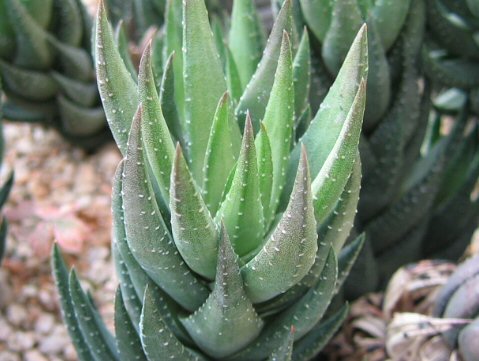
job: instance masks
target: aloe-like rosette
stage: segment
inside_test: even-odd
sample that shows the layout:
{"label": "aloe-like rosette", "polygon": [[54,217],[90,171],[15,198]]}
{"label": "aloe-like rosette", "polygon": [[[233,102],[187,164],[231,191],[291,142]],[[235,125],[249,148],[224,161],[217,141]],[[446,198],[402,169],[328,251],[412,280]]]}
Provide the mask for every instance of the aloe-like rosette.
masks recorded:
{"label": "aloe-like rosette", "polygon": [[[355,297],[384,285],[387,280],[399,266],[422,258],[438,256],[441,249],[449,249],[440,255],[452,259],[461,254],[469,240],[478,206],[476,201],[465,200],[471,195],[473,178],[477,176],[477,161],[470,162],[455,180],[455,190],[445,194],[458,158],[471,160],[471,147],[477,149],[473,137],[463,133],[464,124],[458,126],[456,131],[448,135],[440,134],[431,141],[427,134],[435,128],[437,122],[429,122],[431,86],[422,73],[421,60],[426,21],[430,8],[424,0],[404,1],[378,0],[374,1],[345,0],[341,1],[318,0],[300,0],[300,10],[295,18],[299,26],[307,25],[313,40],[312,93],[320,99],[335,76],[357,31],[365,21],[368,25],[369,70],[366,108],[360,149],[363,166],[363,177],[356,229],[368,233],[367,242],[347,285],[349,296]],[[450,227],[438,226],[438,233],[433,229],[447,217]],[[464,219],[458,213],[462,205],[468,214]],[[432,142],[426,152],[421,152],[421,145]],[[465,149],[461,144],[474,143]],[[467,229],[467,234],[461,234],[460,229]]]}
{"label": "aloe-like rosette", "polygon": [[[286,1],[279,13],[262,56],[257,56],[262,39],[251,1],[235,1],[228,42],[219,42],[212,32],[203,0],[170,0],[167,5],[164,51],[167,55],[161,84],[155,84],[151,46],[147,46],[142,57],[137,82],[133,80],[118,51],[103,6],[99,10],[96,28],[96,51],[99,86],[110,127],[124,158],[118,167],[113,184],[113,251],[120,282],[116,298],[115,337],[108,333],[89,297],[82,289],[74,271],[68,274],[58,249],[54,249],[53,264],[65,321],[81,360],[292,360],[308,360],[318,353],[342,322],[347,312],[347,305],[323,319],[329,304],[346,277],[365,240],[361,236],[343,248],[352,227],[358,200],[361,171],[358,147],[365,104],[367,61],[366,27],[360,28],[336,80],[311,123],[303,124],[301,115],[309,106],[295,92],[308,96],[309,50],[307,33],[298,44],[292,31],[292,2]],[[295,142],[295,134],[301,125],[304,130],[299,141]],[[234,46],[240,46],[250,56],[243,56]],[[283,205],[280,200],[284,191],[288,199]],[[247,63],[234,63],[240,55]],[[291,170],[296,174],[291,180],[287,175]]]}
{"label": "aloe-like rosette", "polygon": [[[8,223],[5,217],[0,214],[0,265],[5,252],[7,231],[8,227]],[[7,199],[14,181],[13,171],[5,182],[0,188],[0,211],[7,200]],[[3,159],[4,149],[2,118],[3,118],[1,110],[2,95],[2,85],[0,81],[0,166]]]}
{"label": "aloe-like rosette", "polygon": [[95,74],[91,50],[91,28],[92,22],[80,0],[0,0],[0,71],[7,100],[2,108],[6,119],[30,122],[38,122],[55,127],[67,139],[71,142],[91,150],[110,138],[109,132],[95,82]]}

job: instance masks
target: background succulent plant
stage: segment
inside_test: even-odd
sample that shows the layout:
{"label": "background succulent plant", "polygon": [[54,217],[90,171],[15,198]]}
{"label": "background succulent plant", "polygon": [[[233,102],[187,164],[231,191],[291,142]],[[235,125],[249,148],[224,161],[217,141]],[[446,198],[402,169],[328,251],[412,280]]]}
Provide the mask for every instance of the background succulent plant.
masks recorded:
{"label": "background succulent plant", "polygon": [[441,117],[429,123],[431,87],[428,81],[424,79],[420,62],[427,14],[425,2],[421,0],[405,1],[359,1],[299,0],[301,12],[297,11],[296,22],[307,25],[312,36],[313,52],[313,78],[311,95],[321,99],[335,75],[357,30],[364,21],[368,24],[369,68],[367,102],[360,148],[363,166],[363,179],[356,228],[367,233],[367,243],[348,284],[349,296],[354,297],[383,285],[399,266],[423,258],[436,256],[441,249],[449,249],[440,255],[450,258],[459,257],[469,240],[473,223],[477,224],[477,204],[470,200],[474,179],[477,175],[477,166],[471,164],[464,177],[455,177],[462,194],[456,198],[450,192],[447,197],[457,208],[459,203],[467,209],[469,223],[465,227],[457,213],[450,214],[449,225],[453,226],[444,233],[440,233],[446,226],[436,226],[452,208],[446,206],[441,195],[449,192],[449,176],[466,143],[473,143],[467,149],[473,159],[478,140],[464,132],[466,120],[462,121],[451,134],[440,133],[428,147],[428,131],[444,121]]}
{"label": "background succulent plant", "polygon": [[[168,57],[163,68],[161,86],[156,85],[152,59],[154,51],[149,45],[143,54],[137,84],[126,67],[117,48],[103,8],[99,11],[96,29],[96,60],[100,91],[110,127],[124,158],[119,166],[114,180],[113,199],[114,237],[113,250],[120,281],[116,302],[116,343],[103,325],[91,301],[80,285],[74,270],[69,275],[58,250],[54,249],[53,264],[65,319],[81,360],[159,360],[163,359],[306,360],[314,356],[339,326],[346,314],[348,307],[342,307],[325,321],[321,321],[332,298],[344,280],[363,243],[362,237],[343,248],[353,224],[361,175],[358,146],[365,103],[365,79],[367,75],[367,45],[365,28],[360,30],[336,80],[311,123],[305,125],[302,115],[308,107],[306,99],[309,89],[309,50],[307,33],[298,44],[292,29],[292,2],[286,1],[278,15],[262,57],[248,56],[245,62],[234,64],[237,43],[245,53],[256,56],[263,40],[257,32],[257,17],[251,1],[238,1],[234,4],[228,43],[223,42],[221,33],[212,34],[204,0],[170,0],[167,6],[164,51]],[[248,71],[250,79],[243,83],[239,74]],[[295,140],[301,126],[301,141]]]}
{"label": "background succulent plant", "polygon": [[80,0],[36,0],[32,1],[12,0],[0,0],[0,71],[7,100],[3,107],[4,115],[7,119],[34,122],[39,122],[53,126],[71,142],[87,148],[94,148],[110,137],[109,132],[96,87],[93,62],[90,54],[91,46],[91,20]]}

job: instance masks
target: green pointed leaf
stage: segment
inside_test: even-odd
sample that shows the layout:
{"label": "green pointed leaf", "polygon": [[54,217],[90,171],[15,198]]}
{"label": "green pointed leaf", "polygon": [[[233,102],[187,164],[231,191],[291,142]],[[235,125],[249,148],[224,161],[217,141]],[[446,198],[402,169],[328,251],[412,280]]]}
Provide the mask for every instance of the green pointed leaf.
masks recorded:
{"label": "green pointed leaf", "polygon": [[100,318],[97,312],[92,306],[86,294],[82,289],[78,279],[74,270],[71,270],[69,278],[69,290],[71,298],[80,329],[95,361],[115,361],[119,360],[118,352],[116,348],[114,340],[111,334],[107,331]]}
{"label": "green pointed leaf", "polygon": [[128,136],[130,129],[132,120],[138,106],[139,102],[137,87],[126,67],[124,64],[113,37],[112,31],[108,22],[104,6],[100,4],[96,21],[96,33],[95,37],[96,41],[96,68],[99,90],[107,119],[116,142],[123,155],[126,154]]}
{"label": "green pointed leaf", "polygon": [[119,281],[120,288],[123,294],[124,305],[129,317],[137,331],[139,330],[139,325],[142,306],[141,301],[141,297],[138,296],[136,289],[141,287],[133,283],[128,267],[121,254],[117,243],[112,243],[112,254]]}
{"label": "green pointed leaf", "polygon": [[247,85],[238,105],[236,111],[240,124],[244,124],[247,112],[250,112],[255,126],[255,130],[259,130],[259,125],[265,113],[265,105],[268,101],[274,81],[275,74],[277,67],[282,41],[284,31],[291,35],[292,31],[292,0],[286,0],[276,19],[261,60],[253,76]]}
{"label": "green pointed leaf", "polygon": [[283,337],[284,342],[279,348],[272,353],[268,359],[268,361],[291,361],[292,353],[293,350],[294,334],[295,331],[293,326],[288,330],[286,327],[283,332],[284,336]]}
{"label": "green pointed leaf", "polygon": [[264,232],[264,221],[259,184],[256,153],[253,135],[253,130],[250,118],[248,116],[243,139],[243,143],[232,182],[231,187],[219,209],[215,218],[218,224],[223,219],[229,234],[236,253],[241,257],[257,248],[261,242]]}
{"label": "green pointed leaf", "polygon": [[52,251],[52,267],[56,285],[59,295],[63,319],[76,350],[80,361],[89,361],[94,360],[90,347],[80,329],[74,306],[70,295],[68,273],[66,266],[60,251],[59,247],[55,244]]}
{"label": "green pointed leaf", "polygon": [[140,326],[141,332],[140,336],[144,351],[149,361],[166,360],[178,360],[207,361],[204,357],[197,356],[190,350],[183,345],[168,327],[163,318],[160,311],[161,307],[158,303],[151,290],[146,288],[143,302],[143,307]]}
{"label": "green pointed leaf", "polygon": [[135,328],[132,323],[125,308],[122,295],[120,288],[118,288],[116,293],[115,302],[115,335],[120,357],[123,360],[129,360],[148,361],[143,351],[140,339]]}
{"label": "green pointed leaf", "polygon": [[167,0],[167,4],[165,16],[166,23],[165,26],[165,54],[168,56],[173,53],[177,55],[173,58],[174,87],[174,95],[178,113],[183,129],[186,129],[185,118],[185,94],[183,72],[183,58],[182,54],[183,40],[183,31],[182,27],[183,15],[183,0]]}
{"label": "green pointed leaf", "polygon": [[242,1],[234,1],[231,17],[231,24],[228,43],[235,63],[237,65],[241,84],[245,85],[248,84],[261,58],[263,48],[262,39],[262,30],[253,0],[244,0]]}
{"label": "green pointed leaf", "polygon": [[335,0],[300,0],[301,7],[303,15],[309,27],[317,38],[322,42],[323,42],[330,26]]}
{"label": "green pointed leaf", "polygon": [[238,68],[233,57],[229,48],[226,48],[226,71],[228,90],[230,92],[231,96],[235,103],[239,101],[241,96],[243,92],[243,85],[242,85],[239,73]]}
{"label": "green pointed leaf", "polygon": [[81,82],[71,78],[65,76],[57,72],[50,72],[51,76],[55,81],[63,94],[67,96],[71,100],[75,103],[81,106],[86,107],[93,107],[96,103],[98,99],[98,91],[96,83],[87,83]]}
{"label": "green pointed leaf", "polygon": [[311,181],[308,168],[306,153],[304,152],[299,166],[295,183],[289,204],[280,221],[271,235],[257,255],[241,269],[248,297],[255,303],[264,302],[286,291],[301,280],[309,271],[315,260],[315,256],[318,249],[316,227],[310,184]]}
{"label": "green pointed leaf", "polygon": [[[337,141],[357,94],[362,80],[367,78],[367,40],[366,29],[364,26],[358,34],[343,65],[343,66],[328,94],[305,134],[301,137],[300,141],[306,148],[307,152],[310,156],[310,169],[312,177],[316,177],[326,161]],[[286,204],[288,192],[292,187],[295,171],[300,158],[300,147],[298,143],[292,153],[287,178],[287,187],[285,190],[283,198],[283,204]],[[317,141],[321,138],[321,142]]]}
{"label": "green pointed leaf", "polygon": [[211,20],[211,26],[215,42],[216,48],[219,54],[221,61],[222,65],[225,66],[226,62],[226,48],[224,32],[222,22],[217,16],[213,16]]}
{"label": "green pointed leaf", "polygon": [[115,40],[117,44],[119,53],[124,63],[132,78],[136,82],[137,80],[137,72],[130,56],[129,43],[127,36],[127,32],[125,24],[123,20],[120,20],[117,25],[115,31]]}
{"label": "green pointed leaf", "polygon": [[271,221],[275,214],[284,185],[292,141],[294,122],[294,94],[292,62],[291,47],[288,34],[285,32],[283,36],[282,44],[278,62],[278,66],[275,74],[274,81],[270,96],[265,112],[263,123],[268,132],[270,141],[273,166],[273,179],[270,204],[268,208],[269,212],[266,217],[267,224]]}
{"label": "green pointed leaf", "polygon": [[331,74],[338,74],[339,71],[345,59],[358,31],[361,27],[363,23],[362,15],[356,0],[344,0],[340,1],[334,1],[331,24],[328,30],[322,46],[322,56],[326,66]]}
{"label": "green pointed leaf", "polygon": [[63,96],[59,96],[57,99],[62,123],[62,130],[66,133],[76,136],[88,136],[97,133],[106,128],[107,124],[104,112],[102,107],[94,108],[88,108],[82,107],[72,102]]}
{"label": "green pointed leaf", "polygon": [[358,92],[347,117],[344,122],[343,127],[334,146],[320,171],[312,183],[312,188],[314,197],[315,217],[320,224],[332,210],[341,194],[345,186],[352,171],[354,164],[358,158],[358,147],[366,99],[365,94],[366,88],[364,80],[362,80]]}
{"label": "green pointed leaf", "polygon": [[333,296],[337,277],[337,261],[332,249],[328,255],[328,259],[322,272],[319,282],[295,303],[289,308],[273,318],[266,326],[255,342],[240,352],[229,358],[233,361],[241,361],[260,360],[266,358],[275,350],[280,347],[283,341],[282,331],[285,327],[289,329],[291,326],[295,326],[295,340],[299,340],[311,330],[323,316]]}
{"label": "green pointed leaf", "polygon": [[23,4],[18,0],[7,0],[6,6],[10,22],[14,30],[16,41],[15,59],[14,63],[18,66],[33,70],[44,70],[49,68],[53,61],[53,55],[48,43],[48,34],[39,26],[35,20],[29,13]]}
{"label": "green pointed leaf", "polygon": [[305,361],[309,360],[318,354],[335,334],[346,319],[349,312],[349,308],[348,305],[344,305],[341,309],[323,323],[318,323],[307,335],[297,342],[295,343],[293,353],[293,360],[301,361]]}
{"label": "green pointed leaf", "polygon": [[255,145],[257,150],[257,158],[259,178],[261,198],[261,200],[265,217],[270,214],[269,210],[270,204],[273,180],[273,165],[271,145],[267,131],[262,122],[261,124],[260,129],[255,141]]}
{"label": "green pointed leaf", "polygon": [[[216,213],[221,201],[221,197],[228,177],[236,162],[237,150],[233,148],[234,138],[240,137],[240,133],[234,118],[228,93],[225,93],[219,103],[214,117],[205,157],[203,188],[203,196],[210,212],[214,215]],[[235,126],[236,131],[230,131]]]}
{"label": "green pointed leaf", "polygon": [[187,153],[191,166],[191,170],[197,182],[203,182],[203,169],[205,154],[216,108],[219,100],[227,89],[221,61],[217,50],[209,23],[207,11],[203,0],[192,0],[184,2],[183,27],[183,58],[185,86],[185,110],[186,128],[188,136]]}
{"label": "green pointed leaf", "polygon": [[182,153],[181,146],[177,145],[173,167],[170,192],[171,196],[170,201],[172,233],[177,248],[186,264],[195,272],[209,279],[214,280],[217,260],[218,244],[218,232],[209,211],[204,202],[199,190],[195,184]]}
{"label": "green pointed leaf", "polygon": [[162,111],[153,74],[151,62],[151,47],[149,44],[145,49],[140,64],[140,68],[138,80],[138,87],[140,99],[142,106],[142,124],[141,131],[143,140],[143,144],[152,172],[161,192],[162,197],[166,204],[169,201],[170,176],[175,153],[174,146],[164,117]]}
{"label": "green pointed leaf", "polygon": [[243,288],[243,282],[239,270],[237,257],[232,247],[223,224],[222,226],[216,277],[212,292],[205,303],[194,314],[182,320],[184,325],[198,346],[208,354],[216,358],[225,357],[241,349],[257,337],[261,330],[263,322],[256,313]]}
{"label": "green pointed leaf", "polygon": [[307,30],[305,27],[293,64],[294,85],[295,105],[295,115],[298,119],[308,106],[308,101],[310,88],[311,68],[311,59],[309,38]]}
{"label": "green pointed leaf", "polygon": [[335,290],[335,293],[339,292],[344,282],[348,276],[365,243],[366,236],[364,232],[353,241],[344,247],[339,254],[338,265],[338,277]]}
{"label": "green pointed leaf", "polygon": [[321,227],[318,236],[321,241],[326,243],[332,245],[336,254],[339,254],[354,225],[354,221],[357,211],[357,207],[361,185],[361,163],[359,154],[353,166],[353,169],[349,179],[344,189],[339,198],[334,210]]}
{"label": "green pointed leaf", "polygon": [[206,298],[208,293],[205,287],[201,285],[182,260],[175,246],[158,208],[151,184],[147,176],[147,170],[140,131],[142,118],[141,107],[136,115],[131,128],[126,159],[124,164],[123,191],[123,205],[129,211],[125,213],[125,221],[128,244],[137,261],[152,279],[166,292],[186,309],[193,310],[200,306]]}
{"label": "green pointed leaf", "polygon": [[176,57],[173,52],[168,58],[165,64],[163,74],[161,81],[160,94],[160,98],[161,108],[166,122],[173,139],[180,142],[184,148],[185,147],[183,136],[185,132],[183,125],[180,120],[178,107],[175,101],[176,97],[176,92],[175,85],[176,79],[174,70],[174,66]]}
{"label": "green pointed leaf", "polygon": [[28,70],[13,66],[4,61],[0,61],[0,70],[5,91],[9,92],[13,92],[29,100],[36,101],[42,101],[49,100],[56,95],[58,91],[58,87],[55,81],[48,75],[42,72]]}
{"label": "green pointed leaf", "polygon": [[383,48],[387,51],[393,44],[396,40],[405,21],[410,8],[411,0],[400,1],[392,0],[376,0],[374,6],[370,14],[371,18],[374,22],[381,40]]}

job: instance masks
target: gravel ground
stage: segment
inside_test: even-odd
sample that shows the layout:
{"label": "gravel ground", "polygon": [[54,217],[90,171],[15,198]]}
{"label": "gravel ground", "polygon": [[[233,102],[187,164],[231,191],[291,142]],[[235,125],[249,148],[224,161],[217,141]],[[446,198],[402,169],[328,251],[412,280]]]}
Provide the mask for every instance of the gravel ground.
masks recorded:
{"label": "gravel ground", "polygon": [[10,225],[7,241],[7,253],[0,271],[0,361],[72,361],[77,359],[60,316],[57,294],[52,281],[49,256],[53,242],[58,242],[64,251],[68,263],[77,269],[86,287],[92,291],[102,314],[111,328],[112,323],[114,291],[117,283],[111,261],[110,246],[111,217],[110,208],[111,180],[116,166],[120,159],[119,153],[113,143],[106,146],[91,156],[66,144],[55,132],[36,125],[12,124],[6,123],[4,127],[6,151],[2,173],[2,180],[14,165],[15,175],[15,184],[4,211]]}

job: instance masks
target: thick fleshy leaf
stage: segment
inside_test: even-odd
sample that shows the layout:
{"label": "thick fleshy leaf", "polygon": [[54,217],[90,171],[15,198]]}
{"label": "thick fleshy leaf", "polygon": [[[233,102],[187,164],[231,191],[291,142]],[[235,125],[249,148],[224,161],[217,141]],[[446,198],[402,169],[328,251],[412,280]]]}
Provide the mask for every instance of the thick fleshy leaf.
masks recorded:
{"label": "thick fleshy leaf", "polygon": [[257,152],[258,171],[259,177],[261,198],[265,219],[270,214],[269,210],[270,204],[273,180],[273,165],[271,145],[267,131],[262,122],[260,128],[260,130],[255,141]]}
{"label": "thick fleshy leaf", "polygon": [[294,85],[295,105],[294,103],[295,110],[295,116],[297,120],[308,106],[308,101],[310,88],[311,68],[311,60],[309,36],[306,28],[305,27],[293,64]]}
{"label": "thick fleshy leaf", "polygon": [[240,124],[243,125],[247,113],[250,112],[255,126],[255,130],[259,130],[259,125],[265,113],[265,105],[268,101],[274,81],[275,72],[277,67],[284,30],[290,35],[292,32],[292,0],[286,0],[276,19],[261,60],[253,76],[247,86],[243,94],[237,107],[236,111]]}
{"label": "thick fleshy leaf", "polygon": [[365,243],[366,236],[364,232],[353,241],[344,247],[339,254],[338,263],[338,277],[335,289],[335,293],[339,292],[344,282],[348,276]]}
{"label": "thick fleshy leaf", "polygon": [[255,303],[264,302],[286,291],[301,280],[309,271],[315,260],[315,256],[318,248],[317,243],[316,223],[314,217],[309,170],[305,150],[299,166],[295,183],[288,206],[277,226],[258,254],[241,269],[248,297]]}
{"label": "thick fleshy leaf", "polygon": [[48,43],[48,34],[37,23],[27,10],[20,0],[9,0],[5,2],[8,15],[11,24],[14,30],[16,40],[15,59],[15,64],[20,67],[35,70],[44,70],[49,68],[53,61],[53,54]]}
{"label": "thick fleshy leaf", "polygon": [[235,355],[231,357],[231,361],[242,361],[261,360],[267,357],[282,344],[283,340],[281,329],[295,327],[295,340],[299,340],[313,328],[323,316],[333,296],[337,277],[337,262],[333,251],[331,250],[324,268],[321,274],[320,281],[295,303],[289,308],[273,318],[266,326],[254,343]]}
{"label": "thick fleshy leaf", "polygon": [[197,188],[191,175],[179,145],[177,145],[171,178],[170,199],[171,221],[172,231],[175,244],[183,259],[190,268],[197,273],[211,280],[214,279],[217,261],[218,243],[218,239],[219,235],[209,211],[204,202],[199,189]]}
{"label": "thick fleshy leaf", "polygon": [[122,360],[141,361],[148,361],[143,351],[140,338],[134,326],[133,325],[125,308],[122,295],[120,288],[118,288],[116,293],[115,302],[115,335],[120,357]]}
{"label": "thick fleshy leaf", "polygon": [[181,258],[171,238],[169,231],[164,222],[154,195],[151,184],[147,176],[147,167],[144,154],[140,129],[141,125],[141,107],[132,124],[124,166],[123,187],[123,205],[129,211],[125,213],[125,221],[128,244],[135,258],[152,279],[175,300],[187,309],[194,310],[202,304],[208,295],[208,291],[194,276]]}
{"label": "thick fleshy leaf", "polygon": [[160,98],[161,108],[166,122],[171,135],[174,140],[178,141],[184,146],[184,140],[182,136],[184,133],[184,129],[179,117],[179,112],[175,98],[176,91],[175,86],[174,64],[174,60],[176,57],[174,52],[168,58],[164,66],[160,89]]}
{"label": "thick fleshy leaf", "polygon": [[161,306],[157,301],[151,290],[146,288],[143,302],[143,308],[141,317],[140,328],[141,332],[140,336],[144,351],[149,361],[166,360],[177,360],[206,361],[206,359],[195,354],[181,343],[168,327],[162,317],[160,312]]}
{"label": "thick fleshy leaf", "polygon": [[96,61],[96,70],[99,90],[107,119],[114,138],[122,154],[126,154],[128,136],[131,126],[131,122],[139,104],[139,98],[136,84],[133,80],[118,51],[114,37],[106,16],[106,11],[103,4],[100,4],[98,11],[96,22],[96,33],[95,37],[96,43],[95,51]]}
{"label": "thick fleshy leaf", "polygon": [[319,237],[322,242],[332,245],[335,252],[339,254],[354,225],[354,221],[357,211],[357,207],[361,185],[361,163],[359,155],[358,155],[353,167],[352,172],[348,181],[337,202],[336,206],[331,214],[321,226],[319,233]]}
{"label": "thick fleshy leaf", "polygon": [[286,327],[283,331],[284,336],[283,337],[284,341],[282,345],[276,350],[272,353],[268,359],[268,361],[291,361],[292,353],[293,349],[294,335],[295,330],[293,326],[288,330]]}
{"label": "thick fleshy leaf", "polygon": [[224,189],[228,176],[235,165],[238,154],[238,149],[234,149],[234,138],[240,138],[240,133],[232,112],[230,100],[228,93],[225,93],[219,103],[214,117],[205,157],[203,189],[203,196],[210,212],[214,215],[219,207]]}
{"label": "thick fleshy leaf", "polygon": [[80,361],[89,361],[94,360],[88,344],[80,329],[74,307],[69,290],[69,286],[68,271],[60,251],[59,247],[55,244],[52,251],[52,267],[56,285],[59,295],[63,319],[65,323],[71,339],[76,350]]}
{"label": "thick fleshy leaf", "polygon": [[60,73],[56,72],[51,72],[50,74],[57,84],[63,94],[67,96],[71,100],[79,105],[86,107],[90,107],[94,106],[98,99],[98,91],[96,83],[86,83],[67,77]]}
{"label": "thick fleshy leaf", "polygon": [[275,214],[284,185],[292,141],[294,122],[294,96],[293,75],[291,46],[288,34],[284,31],[278,63],[273,85],[268,103],[266,107],[263,124],[267,131],[270,141],[271,151],[273,166],[273,179],[270,204],[268,208],[269,212],[265,218],[268,224],[271,221]]}
{"label": "thick fleshy leaf", "polygon": [[411,2],[411,0],[395,1],[397,0],[377,0],[375,3],[370,14],[371,18],[374,22],[381,40],[383,48],[387,51],[393,44],[396,40],[403,25],[406,19]]}
{"label": "thick fleshy leaf", "polygon": [[78,279],[74,270],[71,270],[69,278],[69,290],[75,313],[81,331],[95,361],[118,361],[119,357],[113,337],[107,330],[97,311],[93,308],[91,303],[86,294],[82,289]]}
{"label": "thick fleshy leaf", "polygon": [[138,81],[138,87],[140,99],[142,106],[142,125],[141,130],[143,143],[150,167],[161,192],[162,197],[165,203],[169,203],[170,176],[174,158],[175,150],[168,127],[162,112],[160,101],[154,79],[151,61],[151,47],[149,44],[145,49],[141,60]]}
{"label": "thick fleshy leaf", "polygon": [[211,127],[218,102],[227,89],[226,82],[221,62],[209,23],[207,11],[203,0],[184,1],[183,12],[183,55],[185,95],[185,115],[188,140],[187,147],[187,154],[190,164],[192,173],[197,182],[203,182],[203,165]]}
{"label": "thick fleshy leaf", "polygon": [[94,80],[94,67],[89,53],[84,49],[65,44],[60,42],[52,37],[48,37],[49,44],[56,52],[62,70],[67,76],[80,81],[88,82]]}
{"label": "thick fleshy leaf", "polygon": [[17,67],[3,61],[0,61],[0,71],[4,88],[9,91],[17,94],[32,101],[42,101],[52,99],[58,91],[58,87],[55,81],[48,75],[43,72],[33,71]]}
{"label": "thick fleshy leaf", "polygon": [[322,56],[326,66],[331,74],[337,74],[341,67],[341,65],[345,59],[357,33],[363,23],[362,15],[356,0],[343,0],[341,1],[334,1],[332,12],[331,24],[327,32],[322,48]]}
{"label": "thick fleshy leaf", "polygon": [[[323,166],[335,145],[342,128],[356,96],[362,80],[367,78],[367,69],[368,65],[367,54],[367,40],[366,27],[363,27],[358,34],[343,65],[343,66],[329,92],[305,134],[301,137],[300,142],[305,145],[307,152],[310,156],[310,169],[313,179],[317,176],[320,170]],[[292,187],[295,171],[300,158],[301,148],[298,143],[292,153],[287,178],[287,188],[284,194],[283,204],[286,204],[288,191]],[[321,142],[317,141],[321,138]]]}
{"label": "thick fleshy leaf", "polygon": [[236,253],[242,257],[257,248],[261,242],[264,232],[264,219],[261,201],[260,188],[258,174],[256,152],[252,124],[248,116],[246,123],[242,146],[234,175],[232,179],[231,187],[219,209],[216,216],[217,224],[223,219],[229,235]]}
{"label": "thick fleshy leaf", "polygon": [[366,90],[365,80],[362,80],[355,99],[347,116],[343,124],[343,128],[338,136],[337,140],[320,171],[312,183],[312,187],[314,198],[315,216],[319,224],[332,210],[341,194],[349,178],[355,163],[359,158],[358,153],[358,147],[362,124],[366,100],[365,94]]}
{"label": "thick fleshy leaf", "polygon": [[81,44],[83,33],[83,28],[82,15],[78,3],[74,0],[55,0],[53,5],[58,14],[55,20],[55,35],[61,42],[75,47]]}
{"label": "thick fleshy leaf", "polygon": [[238,69],[232,54],[228,47],[226,49],[226,73],[228,90],[234,102],[237,103],[240,99],[243,92],[243,85],[242,85]]}
{"label": "thick fleshy leaf", "polygon": [[349,312],[349,308],[346,304],[338,311],[324,322],[322,323],[318,323],[307,335],[297,342],[295,343],[293,353],[293,360],[302,361],[310,360],[320,352],[328,342],[335,334],[345,320]]}
{"label": "thick fleshy leaf", "polygon": [[107,123],[104,112],[101,106],[94,108],[87,108],[80,106],[60,95],[57,99],[57,103],[59,108],[59,112],[61,116],[62,130],[64,133],[79,137],[83,136],[87,137],[99,132],[100,132],[107,127]]}
{"label": "thick fleshy leaf", "polygon": [[377,30],[374,21],[368,24],[368,55],[369,67],[372,71],[368,72],[367,93],[367,99],[364,128],[366,130],[371,130],[381,120],[388,108],[391,96],[391,78],[388,61]]}
{"label": "thick fleshy leaf", "polygon": [[322,42],[323,42],[331,23],[332,13],[333,8],[335,0],[300,0],[303,15],[309,27],[317,38]]}
{"label": "thick fleshy leaf", "polygon": [[238,258],[231,245],[224,224],[222,224],[215,283],[212,292],[205,303],[194,314],[182,320],[184,325],[198,346],[208,354],[216,358],[225,357],[241,349],[257,337],[263,326],[263,322],[257,314],[243,287],[243,282],[238,265]]}
{"label": "thick fleshy leaf", "polygon": [[243,0],[241,1],[234,1],[231,17],[231,24],[228,43],[235,63],[237,66],[242,86],[248,84],[261,58],[263,48],[262,39],[262,30],[253,0]]}
{"label": "thick fleshy leaf", "polygon": [[174,85],[174,97],[180,121],[184,130],[186,127],[184,110],[185,112],[185,94],[183,74],[183,58],[182,54],[183,38],[182,20],[183,18],[183,0],[167,0],[167,3],[165,17],[166,22],[165,27],[165,43],[164,48],[166,56],[168,56],[173,53],[177,55],[171,60],[173,61]]}
{"label": "thick fleshy leaf", "polygon": [[137,80],[137,72],[135,67],[133,64],[130,54],[128,37],[127,36],[127,30],[124,21],[120,20],[116,26],[115,33],[115,39],[118,47],[118,51],[124,63],[132,78],[136,82]]}

